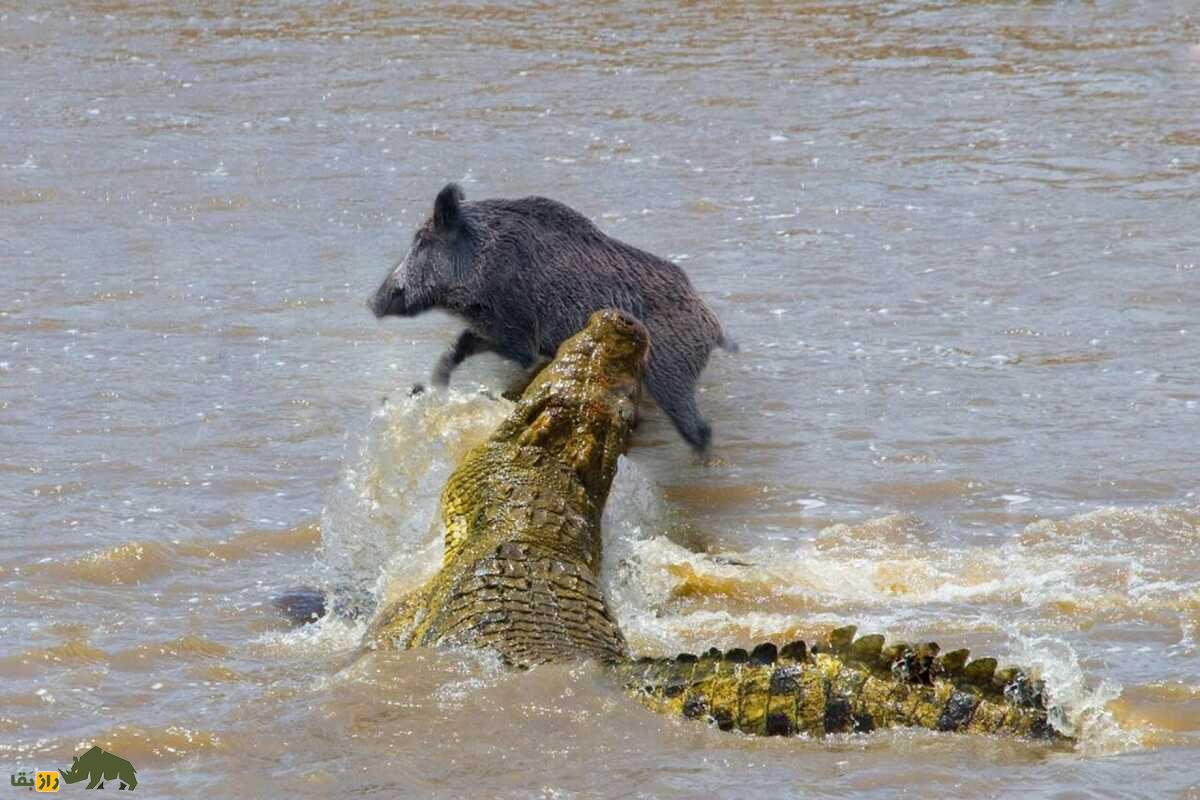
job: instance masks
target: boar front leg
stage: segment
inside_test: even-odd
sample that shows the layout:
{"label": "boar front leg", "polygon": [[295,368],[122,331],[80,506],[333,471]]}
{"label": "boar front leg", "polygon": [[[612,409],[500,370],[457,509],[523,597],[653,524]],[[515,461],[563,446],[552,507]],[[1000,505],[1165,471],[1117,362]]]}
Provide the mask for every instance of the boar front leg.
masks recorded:
{"label": "boar front leg", "polygon": [[494,347],[494,351],[502,357],[515,362],[522,368],[522,374],[505,389],[501,396],[514,402],[518,400],[528,386],[546,365],[550,363],[550,359],[538,354],[532,344],[522,336],[510,331],[507,336],[502,331],[502,337]]}
{"label": "boar front leg", "polygon": [[435,387],[442,388],[448,386],[451,374],[463,361],[469,357],[480,353],[492,351],[496,349],[494,344],[480,337],[468,328],[461,333],[452,347],[447,350],[438,360],[432,375],[432,383]]}

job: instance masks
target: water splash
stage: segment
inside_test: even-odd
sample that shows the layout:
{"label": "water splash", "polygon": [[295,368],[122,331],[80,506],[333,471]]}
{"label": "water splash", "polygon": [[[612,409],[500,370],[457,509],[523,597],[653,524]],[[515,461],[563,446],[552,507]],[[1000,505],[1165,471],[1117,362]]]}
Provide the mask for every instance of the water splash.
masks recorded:
{"label": "water splash", "polygon": [[[343,471],[322,514],[321,576],[335,595],[332,605],[363,616],[376,606],[419,585],[436,571],[445,552],[439,506],[440,494],[450,474],[468,450],[486,439],[513,409],[513,403],[485,392],[467,393],[451,390],[389,400],[372,417],[364,431],[352,436]],[[668,509],[639,465],[622,456],[603,516],[605,574],[619,574],[619,564],[630,557],[636,543],[668,528]],[[635,590],[629,585],[608,582],[605,589],[620,599],[614,607],[635,607],[622,599]]]}
{"label": "water splash", "polygon": [[469,394],[451,390],[390,399],[370,418],[365,431],[350,435],[343,471],[322,514],[322,548],[320,557],[325,581],[336,596],[333,604],[365,616],[378,602],[385,600],[392,584],[410,588],[437,568],[443,552],[438,502],[442,488],[459,459],[471,447],[484,440],[512,409],[510,402],[481,393]]}
{"label": "water splash", "polygon": [[1079,741],[1080,753],[1091,756],[1113,754],[1141,746],[1142,736],[1140,731],[1122,728],[1109,708],[1109,704],[1121,695],[1121,688],[1107,680],[1090,687],[1073,646],[1061,639],[1049,636],[1033,637],[1018,637],[1015,660],[1033,669],[1045,681],[1051,723],[1056,730]]}

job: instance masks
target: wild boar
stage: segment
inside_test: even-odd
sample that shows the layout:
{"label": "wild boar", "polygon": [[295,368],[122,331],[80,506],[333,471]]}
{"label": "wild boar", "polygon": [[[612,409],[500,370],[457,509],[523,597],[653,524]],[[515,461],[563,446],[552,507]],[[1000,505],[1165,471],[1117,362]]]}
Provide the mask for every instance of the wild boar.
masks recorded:
{"label": "wild boar", "polygon": [[552,357],[561,343],[582,328],[594,311],[612,307],[640,319],[651,335],[645,386],[685,440],[697,451],[705,453],[711,441],[711,427],[700,414],[695,399],[696,383],[714,347],[736,350],[715,315],[700,298],[678,265],[606,235],[582,214],[557,201],[542,197],[466,201],[458,184],[446,185],[436,197],[432,214],[416,232],[407,255],[390,272],[368,303],[375,316],[413,316],[437,307],[465,321],[467,327],[436,364],[431,382],[445,387],[452,372],[466,357],[490,351],[530,369],[542,359]]}

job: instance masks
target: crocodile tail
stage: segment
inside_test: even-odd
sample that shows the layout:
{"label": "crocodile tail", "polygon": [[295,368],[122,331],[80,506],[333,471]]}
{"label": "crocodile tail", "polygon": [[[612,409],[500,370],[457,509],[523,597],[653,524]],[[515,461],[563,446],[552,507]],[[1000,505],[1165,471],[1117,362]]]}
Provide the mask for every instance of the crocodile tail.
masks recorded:
{"label": "crocodile tail", "polygon": [[1016,667],[997,671],[995,659],[968,660],[966,649],[940,655],[936,644],[917,645],[895,644],[884,648],[884,637],[875,634],[854,639],[855,627],[835,629],[828,642],[809,648],[801,641],[780,648],[765,642],[748,651],[738,648],[723,653],[713,648],[702,655],[682,654],[669,658],[644,658],[612,664],[619,680],[647,706],[658,711],[711,721],[723,730],[737,730],[750,735],[821,735],[837,732],[866,732],[885,727],[912,726],[934,730],[1001,734],[1050,739],[1062,738],[1049,724],[1042,683]]}

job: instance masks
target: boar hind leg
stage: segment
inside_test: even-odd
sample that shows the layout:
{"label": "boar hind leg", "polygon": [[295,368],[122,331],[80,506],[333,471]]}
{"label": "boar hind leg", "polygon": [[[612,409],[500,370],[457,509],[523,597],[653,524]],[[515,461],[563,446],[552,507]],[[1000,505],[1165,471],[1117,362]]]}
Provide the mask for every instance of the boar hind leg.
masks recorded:
{"label": "boar hind leg", "polygon": [[708,450],[711,440],[711,426],[701,415],[696,403],[693,384],[685,384],[681,381],[672,380],[670,376],[666,379],[654,373],[647,373],[645,385],[660,407],[668,416],[680,434],[697,453],[704,455]]}
{"label": "boar hind leg", "polygon": [[434,369],[432,377],[432,383],[435,387],[444,388],[449,384],[451,373],[465,360],[469,357],[481,353],[495,350],[494,344],[480,337],[470,330],[465,330],[458,337],[453,346],[446,351],[439,359]]}

